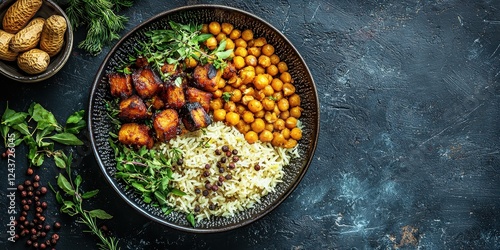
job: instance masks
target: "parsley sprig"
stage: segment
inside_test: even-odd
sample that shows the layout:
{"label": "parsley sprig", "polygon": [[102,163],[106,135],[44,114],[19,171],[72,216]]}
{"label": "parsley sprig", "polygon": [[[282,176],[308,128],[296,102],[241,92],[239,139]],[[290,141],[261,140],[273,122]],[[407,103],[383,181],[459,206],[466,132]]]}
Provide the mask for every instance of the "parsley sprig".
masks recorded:
{"label": "parsley sprig", "polygon": [[[188,58],[192,58],[198,61],[202,64],[211,63],[218,69],[224,68],[227,64],[225,61],[232,53],[232,49],[225,50],[226,44],[225,40],[221,41],[216,49],[210,50],[203,46],[203,42],[213,36],[212,34],[205,34],[201,33],[202,25],[188,24],[181,24],[171,21],[169,23],[171,29],[157,30],[150,30],[144,34],[150,39],[140,43],[142,48],[137,54],[148,58],[148,62],[152,64],[159,72],[164,63],[179,65],[179,63]],[[165,80],[169,75],[161,75]]]}

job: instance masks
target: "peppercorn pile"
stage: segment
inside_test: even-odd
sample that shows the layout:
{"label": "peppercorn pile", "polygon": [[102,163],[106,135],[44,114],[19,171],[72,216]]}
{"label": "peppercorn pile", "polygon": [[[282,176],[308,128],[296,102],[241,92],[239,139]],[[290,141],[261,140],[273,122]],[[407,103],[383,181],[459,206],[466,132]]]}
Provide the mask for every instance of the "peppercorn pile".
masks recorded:
{"label": "peppercorn pile", "polygon": [[34,171],[32,168],[28,168],[26,174],[28,176],[34,176],[31,178],[27,178],[23,183],[18,185],[17,189],[20,195],[21,199],[20,205],[22,210],[19,217],[16,221],[16,228],[17,232],[14,237],[16,241],[24,239],[27,246],[31,246],[36,249],[46,249],[51,247],[54,248],[59,240],[59,235],[55,232],[61,228],[61,222],[54,222],[52,226],[48,223],[44,214],[50,205],[43,199],[48,191],[47,187],[42,185],[41,178],[39,175],[34,175]]}

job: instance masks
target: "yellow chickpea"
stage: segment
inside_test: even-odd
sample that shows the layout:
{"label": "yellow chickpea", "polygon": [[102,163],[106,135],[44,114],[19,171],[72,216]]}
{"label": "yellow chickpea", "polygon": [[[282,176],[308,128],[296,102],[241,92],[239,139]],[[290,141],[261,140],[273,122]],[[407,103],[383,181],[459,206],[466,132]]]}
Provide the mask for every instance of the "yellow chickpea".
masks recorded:
{"label": "yellow chickpea", "polygon": [[251,66],[255,66],[253,67],[257,66],[258,62],[257,63],[257,58],[253,55],[248,55],[245,57],[245,61],[246,65]]}
{"label": "yellow chickpea", "polygon": [[227,38],[225,39],[226,43],[225,49],[227,50],[234,49],[235,47],[235,45],[232,39]]}
{"label": "yellow chickpea", "polygon": [[223,92],[226,92],[231,93],[233,91],[233,87],[230,85],[226,85],[223,89],[222,87]]}
{"label": "yellow chickpea", "polygon": [[262,46],[262,50],[261,48],[262,54],[263,54],[267,56],[270,56],[274,54],[275,50],[273,45],[269,44],[264,44],[266,45]]}
{"label": "yellow chickpea", "polygon": [[226,114],[225,120],[228,125],[233,126],[239,123],[240,119],[240,117],[238,113],[231,111]]}
{"label": "yellow chickpea", "polygon": [[289,102],[290,106],[291,107],[295,107],[300,106],[301,100],[299,95],[295,93],[288,97]]}
{"label": "yellow chickpea", "polygon": [[284,96],[290,96],[294,94],[295,92],[295,86],[289,83],[284,83],[283,86],[283,92]]}
{"label": "yellow chickpea", "polygon": [[235,56],[233,59],[233,63],[236,69],[243,69],[241,68],[245,67],[245,61],[243,57],[239,56]]}
{"label": "yellow chickpea", "polygon": [[265,74],[266,72],[265,68],[259,65],[258,64],[255,68],[256,74]]}
{"label": "yellow chickpea", "polygon": [[242,79],[236,76],[237,77],[232,77],[235,78],[235,82],[234,80],[231,84],[232,87],[236,88],[240,88],[242,85]]}
{"label": "yellow chickpea", "polygon": [[272,82],[271,83],[272,88],[273,86],[274,91],[278,92],[282,90],[283,86],[283,82],[278,78],[273,78]]}
{"label": "yellow chickpea", "polygon": [[278,55],[274,54],[270,56],[271,64],[273,65],[277,65],[280,61],[280,59]]}
{"label": "yellow chickpea", "polygon": [[208,31],[215,36],[216,36],[220,33],[221,29],[221,25],[217,22],[211,22],[208,27]]}
{"label": "yellow chickpea", "polygon": [[267,123],[266,122],[265,128],[270,131],[274,131],[274,127],[273,122],[277,120],[277,118],[274,113],[266,112],[265,118],[264,118]]}
{"label": "yellow chickpea", "polygon": [[294,117],[290,117],[292,116],[288,117],[285,121],[285,126],[290,129],[292,129],[296,127],[297,123],[297,119]]}
{"label": "yellow chickpea", "polygon": [[296,127],[292,129],[291,130],[290,134],[291,138],[292,138],[296,140],[300,140],[302,137],[302,133],[301,129],[300,129]]}
{"label": "yellow chickpea", "polygon": [[248,111],[243,112],[242,119],[243,117],[243,121],[247,122],[245,123],[250,123],[254,122],[255,118],[254,119],[254,114],[251,112],[247,110]]}
{"label": "yellow chickpea", "polygon": [[234,26],[232,24],[228,23],[222,23],[221,26],[221,30],[224,34],[229,35],[230,35],[233,30]]}
{"label": "yellow chickpea", "polygon": [[262,101],[262,104],[265,110],[270,111],[274,110],[275,103],[274,100],[272,100],[268,98],[264,98]]}
{"label": "yellow chickpea", "polygon": [[253,82],[253,86],[254,85],[256,89],[260,90],[264,88],[264,87],[269,85],[269,82],[267,76],[263,74],[259,74],[254,78]]}
{"label": "yellow chickpea", "polygon": [[241,47],[245,48],[247,47],[247,43],[244,39],[240,38],[236,39],[234,41],[236,47]]}
{"label": "yellow chickpea", "polygon": [[238,89],[233,89],[230,99],[231,101],[235,102],[239,102],[241,99],[242,98],[242,94],[240,90]]}
{"label": "yellow chickpea", "polygon": [[245,41],[249,41],[253,39],[254,35],[252,30],[248,29],[246,30],[244,30],[241,35],[241,36]]}
{"label": "yellow chickpea", "polygon": [[261,110],[259,111],[253,115],[255,116],[253,117],[260,118],[264,118],[265,114],[265,110]]}
{"label": "yellow chickpea", "polygon": [[208,38],[205,42],[205,45],[211,50],[213,50],[217,48],[217,43],[218,45],[216,38],[212,36],[213,37]]}
{"label": "yellow chickpea", "polygon": [[[214,99],[212,99],[210,103],[210,108],[215,111],[216,110],[221,109],[223,108],[223,104],[222,99],[218,98]],[[220,91],[219,89],[218,91]]]}
{"label": "yellow chickpea", "polygon": [[247,48],[241,47],[236,47],[235,51],[234,52],[236,56],[246,57],[248,54],[247,50],[245,49]]}
{"label": "yellow chickpea", "polygon": [[248,47],[248,52],[251,56],[252,55],[256,57],[259,57],[261,55],[261,51],[260,48],[256,47],[251,47],[249,49]]}
{"label": "yellow chickpea", "polygon": [[289,101],[285,98],[281,98],[283,99],[279,100],[277,104],[280,111],[287,111],[289,108]]}
{"label": "yellow chickpea", "polygon": [[292,81],[291,76],[289,72],[283,72],[282,74],[281,72],[280,79],[285,83],[291,83]]}
{"label": "yellow chickpea", "polygon": [[291,117],[300,118],[302,110],[301,108],[297,106],[298,107],[294,107],[289,110],[290,114]]}
{"label": "yellow chickpea", "polygon": [[288,67],[286,63],[282,61],[278,63],[278,66],[277,64],[280,73],[283,73],[288,71]]}
{"label": "yellow chickpea", "polygon": [[285,121],[282,119],[281,118],[277,119],[274,123],[274,127],[275,129],[280,131],[284,129],[285,127]]}
{"label": "yellow chickpea", "polygon": [[223,40],[225,40],[227,36],[225,36],[227,35],[223,33],[219,33],[216,37],[216,39],[219,43]]}
{"label": "yellow chickpea", "polygon": [[254,45],[255,39],[253,39],[248,41],[247,42],[247,46],[249,47],[253,47]]}
{"label": "yellow chickpea", "polygon": [[226,80],[222,78],[220,78],[218,82],[217,80],[217,88],[220,89],[224,88],[226,85]]}
{"label": "yellow chickpea", "polygon": [[194,58],[190,57],[185,59],[185,64],[187,68],[192,68],[196,67],[198,63]]}
{"label": "yellow chickpea", "polygon": [[272,76],[276,76],[279,72],[277,66],[272,64],[266,68],[266,73]]}
{"label": "yellow chickpea", "polygon": [[251,144],[256,142],[259,139],[258,136],[257,132],[253,131],[248,131],[245,135],[245,140],[249,143]]}
{"label": "yellow chickpea", "polygon": [[243,134],[244,134],[250,130],[250,129],[249,125],[242,120],[240,118],[240,121],[235,126],[235,128]]}
{"label": "yellow chickpea", "polygon": [[281,133],[277,132],[273,132],[273,138],[271,144],[274,146],[280,146],[284,144],[286,140],[285,139],[283,135]]}
{"label": "yellow chickpea", "polygon": [[221,97],[223,93],[222,90],[218,89],[217,90],[213,92],[213,98],[219,98]]}
{"label": "yellow chickpea", "polygon": [[267,130],[263,130],[259,135],[259,140],[263,142],[271,142],[273,138],[273,136],[272,132]]}
{"label": "yellow chickpea", "polygon": [[251,124],[251,129],[257,133],[258,133],[262,132],[265,128],[265,124],[264,120],[260,118],[256,118]]}
{"label": "yellow chickpea", "polygon": [[239,38],[240,38],[241,34],[241,31],[237,29],[233,29],[229,35],[229,36],[233,41]]}
{"label": "yellow chickpea", "polygon": [[241,70],[240,71],[239,75],[242,81],[241,83],[243,84],[247,84],[253,81],[253,80],[256,75],[256,73],[254,67],[250,66],[247,66]]}
{"label": "yellow chickpea", "polygon": [[287,140],[290,138],[290,130],[288,128],[284,128],[281,132],[284,138]]}
{"label": "yellow chickpea", "polygon": [[275,92],[272,96],[275,101],[278,101],[282,99],[283,97],[283,93],[280,91],[275,91]]}
{"label": "yellow chickpea", "polygon": [[262,55],[258,57],[258,64],[264,68],[266,68],[271,65],[271,63],[270,58],[266,55]]}
{"label": "yellow chickpea", "polygon": [[256,113],[262,110],[263,108],[262,103],[260,101],[256,100],[252,100],[247,104],[248,108],[251,112]]}
{"label": "yellow chickpea", "polygon": [[248,105],[248,104],[250,101],[255,99],[252,94],[246,94],[242,97],[241,102],[242,104],[247,105]]}
{"label": "yellow chickpea", "polygon": [[272,86],[270,85],[266,85],[263,89],[263,93],[268,97],[273,95],[274,94],[274,90]]}
{"label": "yellow chickpea", "polygon": [[241,115],[246,111],[247,111],[246,106],[245,106],[241,104],[237,104],[236,107],[236,112]]}
{"label": "yellow chickpea", "polygon": [[260,37],[255,39],[254,40],[254,46],[259,47],[261,47],[265,45],[266,43],[267,45],[267,42],[265,38],[264,37]]}
{"label": "yellow chickpea", "polygon": [[288,139],[283,145],[283,147],[288,148],[293,148],[297,145],[297,141],[295,139],[291,138],[292,139]]}
{"label": "yellow chickpea", "polygon": [[236,110],[236,104],[234,102],[230,101],[225,103],[224,104],[224,110],[226,110],[226,112],[235,112]]}
{"label": "yellow chickpea", "polygon": [[226,111],[223,109],[215,109],[213,113],[213,117],[215,121],[224,121],[226,118]]}
{"label": "yellow chickpea", "polygon": [[290,114],[288,110],[284,111],[280,113],[280,118],[284,120],[288,119],[290,116]]}

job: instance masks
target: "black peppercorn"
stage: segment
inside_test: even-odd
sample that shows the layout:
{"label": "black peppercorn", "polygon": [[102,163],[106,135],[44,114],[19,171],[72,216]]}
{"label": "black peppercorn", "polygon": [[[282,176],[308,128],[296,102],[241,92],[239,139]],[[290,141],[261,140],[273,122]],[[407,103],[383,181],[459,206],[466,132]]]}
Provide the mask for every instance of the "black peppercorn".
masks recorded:
{"label": "black peppercorn", "polygon": [[37,206],[35,210],[37,213],[42,213],[43,212],[43,208],[42,208],[39,206]]}
{"label": "black peppercorn", "polygon": [[223,167],[220,167],[219,169],[219,173],[224,173],[224,171],[225,171]]}
{"label": "black peppercorn", "polygon": [[203,174],[204,177],[206,177],[210,176],[210,172],[208,171],[204,171]]}
{"label": "black peppercorn", "polygon": [[228,167],[230,168],[228,169],[235,169],[235,164],[236,163],[233,162],[229,163]]}
{"label": "black peppercorn", "polygon": [[205,169],[210,169],[211,165],[207,163],[206,165],[205,163],[205,167],[204,165]]}
{"label": "black peppercorn", "polygon": [[218,149],[216,149],[215,152],[216,155],[221,155],[221,151]]}
{"label": "black peppercorn", "polygon": [[201,192],[202,191],[198,188],[196,188],[195,191],[196,194],[200,194]]}
{"label": "black peppercorn", "polygon": [[237,155],[238,154],[238,150],[234,149],[233,148],[232,153],[233,155]]}
{"label": "black peppercorn", "polygon": [[41,207],[44,209],[46,209],[48,207],[48,203],[44,201],[44,202],[41,203]]}
{"label": "black peppercorn", "polygon": [[232,178],[233,177],[229,174],[225,176],[226,181],[227,180],[231,180]]}
{"label": "black peppercorn", "polygon": [[26,205],[27,204],[27,200],[26,199],[22,199],[21,202],[22,205]]}
{"label": "black peppercorn", "polygon": [[52,239],[59,240],[59,235],[56,233],[54,233],[51,237]]}
{"label": "black peppercorn", "polygon": [[178,158],[177,165],[183,165],[183,160],[181,157],[179,160]]}
{"label": "black peppercorn", "polygon": [[26,187],[26,191],[30,192],[34,191],[34,190],[33,186],[30,185]]}
{"label": "black peppercorn", "polygon": [[213,191],[218,191],[218,186],[216,185],[212,185],[211,188]]}
{"label": "black peppercorn", "polygon": [[39,248],[42,249],[46,249],[46,244],[44,243],[40,243],[40,244]]}
{"label": "black peppercorn", "polygon": [[260,165],[258,164],[257,163],[254,167],[255,170],[258,171],[261,169]]}
{"label": "black peppercorn", "polygon": [[21,184],[20,185],[19,184],[17,188],[19,191],[23,191],[24,190],[24,186]]}
{"label": "black peppercorn", "polygon": [[211,189],[212,187],[213,186],[209,183],[206,183],[205,186],[206,189]]}
{"label": "black peppercorn", "polygon": [[224,145],[223,147],[222,145],[222,150],[223,152],[227,152],[229,149],[230,148],[226,145]]}
{"label": "black peppercorn", "polygon": [[61,228],[61,224],[59,222],[55,222],[53,226],[54,229],[57,230]]}
{"label": "black peppercorn", "polygon": [[233,162],[238,162],[239,161],[239,157],[237,156],[233,156],[232,160],[233,158]]}
{"label": "black peppercorn", "polygon": [[32,246],[35,248],[38,248],[39,247],[39,243],[34,240],[32,240],[36,242],[33,242]]}
{"label": "black peppercorn", "polygon": [[40,183],[36,181],[34,182],[33,183],[33,187],[35,188],[39,188],[40,184]]}
{"label": "black peppercorn", "polygon": [[27,240],[26,243],[26,245],[31,246],[32,245],[32,241],[31,240]]}
{"label": "black peppercorn", "polygon": [[50,231],[51,227],[50,225],[45,225],[44,228],[45,231]]}
{"label": "black peppercorn", "polygon": [[32,191],[28,191],[27,195],[28,197],[32,197],[33,196],[33,192]]}
{"label": "black peppercorn", "polygon": [[196,205],[194,209],[194,212],[198,213],[199,211],[200,213],[200,206],[198,205]]}
{"label": "black peppercorn", "polygon": [[24,216],[20,216],[19,219],[20,222],[24,222],[26,219],[26,217]]}
{"label": "black peppercorn", "polygon": [[226,163],[227,162],[227,158],[226,157],[222,157],[220,160],[221,163]]}
{"label": "black peppercorn", "polygon": [[24,189],[21,193],[21,197],[24,197],[22,198],[27,197],[27,191],[24,191]]}
{"label": "black peppercorn", "polygon": [[209,193],[208,190],[203,190],[203,196],[208,196]]}
{"label": "black peppercorn", "polygon": [[209,207],[210,210],[215,210],[215,205],[214,204],[210,204]]}

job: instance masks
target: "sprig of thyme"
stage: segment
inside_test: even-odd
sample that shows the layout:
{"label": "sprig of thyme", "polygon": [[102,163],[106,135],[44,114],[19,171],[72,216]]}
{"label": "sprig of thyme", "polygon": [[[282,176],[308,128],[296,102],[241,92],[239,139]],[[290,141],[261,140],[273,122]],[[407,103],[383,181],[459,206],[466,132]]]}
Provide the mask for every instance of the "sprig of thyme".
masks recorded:
{"label": "sprig of thyme", "polygon": [[49,185],[55,194],[57,202],[61,205],[60,211],[71,216],[78,216],[76,222],[86,225],[89,230],[83,231],[94,234],[99,238],[100,242],[97,244],[100,249],[106,249],[113,250],[120,249],[118,246],[118,239],[106,235],[97,225],[97,219],[101,219],[104,220],[113,218],[114,217],[101,209],[85,210],[83,207],[83,201],[93,197],[98,194],[99,190],[94,190],[86,192],[83,192],[80,187],[83,180],[80,174],[73,177],[71,170],[72,157],[70,153],[70,156],[65,156],[61,157],[60,167],[65,169],[66,174],[60,173],[57,177],[57,185],[61,191],[57,191],[49,182]]}
{"label": "sprig of thyme", "polygon": [[[176,65],[188,58],[192,58],[198,61],[202,64],[211,63],[218,69],[223,69],[226,65],[225,61],[231,54],[233,49],[225,50],[226,44],[225,40],[221,41],[216,49],[210,50],[203,46],[203,42],[213,36],[212,34],[205,34],[201,33],[202,25],[188,24],[181,24],[171,21],[169,23],[171,29],[159,30],[150,30],[144,34],[150,39],[140,43],[142,48],[138,51],[138,55],[146,57],[151,64],[161,73],[161,68],[164,63]],[[161,74],[164,79],[169,76]]]}

